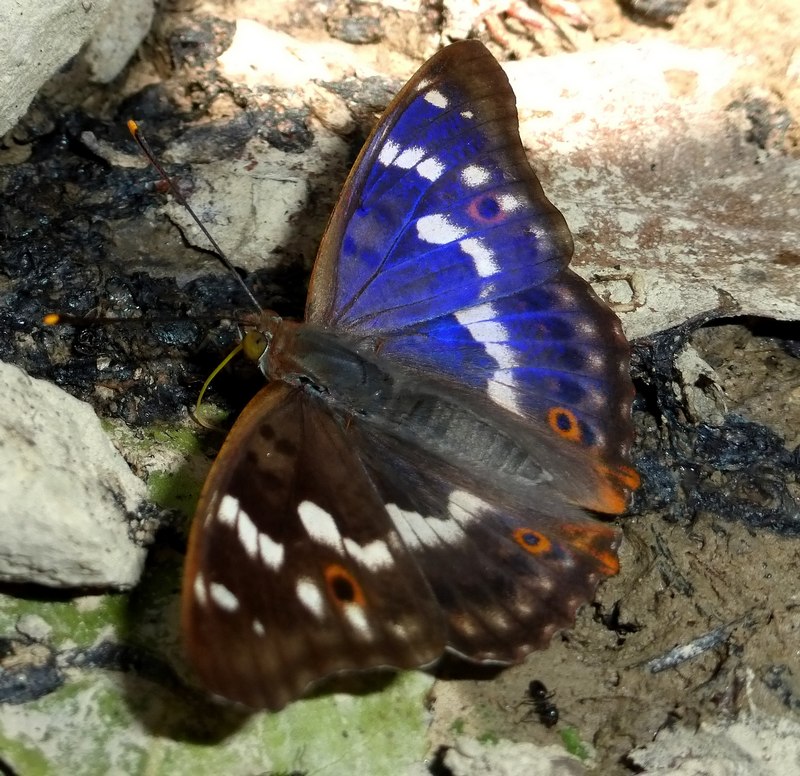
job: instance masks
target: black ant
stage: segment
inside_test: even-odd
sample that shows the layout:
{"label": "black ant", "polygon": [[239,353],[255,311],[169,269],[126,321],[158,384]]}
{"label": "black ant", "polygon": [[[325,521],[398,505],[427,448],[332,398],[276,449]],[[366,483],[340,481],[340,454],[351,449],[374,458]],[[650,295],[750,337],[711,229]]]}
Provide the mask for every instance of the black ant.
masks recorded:
{"label": "black ant", "polygon": [[537,680],[533,680],[529,682],[528,691],[529,698],[522,702],[532,707],[538,716],[541,724],[549,728],[555,725],[559,719],[559,712],[557,706],[549,700],[555,696],[555,691],[549,691],[543,682]]}

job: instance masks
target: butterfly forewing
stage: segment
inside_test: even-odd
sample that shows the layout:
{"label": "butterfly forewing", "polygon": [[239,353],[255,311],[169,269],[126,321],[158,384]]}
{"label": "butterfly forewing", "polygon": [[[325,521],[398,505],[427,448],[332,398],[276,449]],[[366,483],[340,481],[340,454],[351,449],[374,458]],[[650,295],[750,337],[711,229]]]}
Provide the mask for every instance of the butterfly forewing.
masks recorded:
{"label": "butterfly forewing", "polygon": [[440,656],[446,643],[442,615],[428,584],[400,538],[361,463],[348,444],[341,426],[308,391],[272,382],[248,405],[224,444],[200,499],[188,556],[183,599],[183,629],[189,657],[202,682],[213,692],[251,707],[277,709],[306,691],[314,681],[341,671],[382,667],[406,668],[426,665]]}
{"label": "butterfly forewing", "polygon": [[479,42],[467,41],[449,46],[423,65],[386,111],[354,167],[331,218],[317,258],[307,308],[308,322],[371,335],[394,330],[500,296],[547,279],[568,263],[572,248],[572,238],[561,214],[548,202],[528,162],[518,135],[515,97],[499,64]]}

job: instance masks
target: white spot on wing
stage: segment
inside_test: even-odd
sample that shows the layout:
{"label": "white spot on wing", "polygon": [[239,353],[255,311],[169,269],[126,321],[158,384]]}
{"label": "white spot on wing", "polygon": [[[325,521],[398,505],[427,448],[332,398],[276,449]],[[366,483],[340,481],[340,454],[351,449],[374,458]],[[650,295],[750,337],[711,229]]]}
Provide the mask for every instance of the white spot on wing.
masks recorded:
{"label": "white spot on wing", "polygon": [[279,570],[283,562],[285,553],[283,545],[275,542],[266,534],[260,533],[258,539],[258,546],[259,552],[262,562],[270,568],[275,571]]}
{"label": "white spot on wing", "polygon": [[460,115],[464,118],[470,119],[474,117],[474,115],[473,111],[469,110],[465,110],[460,113]]}
{"label": "white spot on wing", "polygon": [[424,517],[416,512],[404,510],[392,503],[388,503],[386,508],[398,532],[407,548],[412,549],[418,549],[424,547],[436,547],[442,542]]}
{"label": "white spot on wing", "polygon": [[523,203],[517,196],[510,194],[502,194],[497,197],[497,200],[503,213],[508,213],[513,212],[521,207]]}
{"label": "white spot on wing", "polygon": [[410,169],[416,165],[424,158],[425,153],[424,149],[416,145],[415,147],[407,148],[395,158],[393,164],[402,169]]}
{"label": "white spot on wing", "polygon": [[322,618],[325,612],[325,603],[317,585],[308,578],[301,578],[296,585],[296,594],[303,605],[313,614],[318,618]]}
{"label": "white spot on wing", "polygon": [[378,540],[373,541],[366,545],[362,546],[347,537],[344,541],[344,545],[349,554],[360,564],[368,568],[373,571],[392,567],[394,563],[392,556],[385,542]]}
{"label": "white spot on wing", "polygon": [[495,343],[487,342],[484,345],[487,354],[495,360],[501,369],[512,369],[519,366],[516,351],[507,345]]}
{"label": "white spot on wing", "polygon": [[212,582],[209,586],[209,591],[211,599],[222,609],[228,612],[234,612],[238,610],[239,606],[238,598],[226,587],[220,583]]}
{"label": "white spot on wing", "polygon": [[386,166],[390,165],[398,155],[400,148],[398,144],[391,140],[388,140],[384,145],[378,155],[378,161],[382,164]]}
{"label": "white spot on wing", "polygon": [[451,223],[446,216],[441,214],[434,214],[418,219],[416,226],[418,237],[425,242],[440,245],[444,245],[459,239],[466,234],[466,230]]}
{"label": "white spot on wing", "polygon": [[476,187],[482,185],[488,181],[490,177],[489,171],[485,168],[475,165],[469,165],[464,168],[461,174],[461,179],[465,186]]}
{"label": "white spot on wing", "polygon": [[334,549],[341,550],[342,542],[341,537],[335,522],[331,514],[312,502],[307,500],[300,503],[297,510],[306,531],[311,538]]}
{"label": "white spot on wing", "polygon": [[202,606],[206,606],[208,602],[207,590],[201,573],[198,572],[194,580],[193,589],[196,600]]}
{"label": "white spot on wing", "polygon": [[487,304],[478,305],[458,311],[455,315],[460,323],[465,326],[475,323],[488,321],[492,321],[498,315],[492,304],[486,303]]}
{"label": "white spot on wing", "polygon": [[344,606],[343,609],[344,614],[350,625],[362,636],[366,638],[371,638],[373,634],[371,628],[363,610],[360,606],[351,603]]}
{"label": "white spot on wing", "polygon": [[466,327],[475,341],[483,346],[485,351],[496,363],[498,367],[489,379],[487,389],[490,398],[497,404],[517,414],[523,414],[519,408],[512,370],[520,365],[516,351],[507,344],[509,337],[508,329],[496,320],[500,315],[492,304],[488,303],[456,312],[455,316],[459,323]]}
{"label": "white spot on wing", "polygon": [[484,245],[480,239],[476,238],[467,238],[460,241],[459,245],[463,252],[470,256],[473,261],[473,266],[480,277],[488,277],[497,273],[500,268],[496,260],[493,252]]}
{"label": "white spot on wing", "polygon": [[275,542],[268,536],[260,532],[255,524],[246,512],[240,508],[239,501],[231,495],[225,495],[221,502],[217,513],[220,522],[225,525],[236,528],[238,538],[249,557],[255,558],[260,555],[262,560],[266,565],[274,570],[278,570],[282,564],[284,556],[284,550],[283,546]]}
{"label": "white spot on wing", "polygon": [[467,327],[475,340],[488,345],[494,343],[502,343],[508,338],[508,330],[501,324],[497,322],[489,320],[490,321],[483,321],[468,325]]}
{"label": "white spot on wing", "polygon": [[256,558],[258,551],[258,542],[259,532],[256,526],[247,513],[240,509],[237,522],[237,534],[240,541],[248,555],[252,558]]}
{"label": "white spot on wing", "polygon": [[492,508],[486,501],[466,491],[460,490],[455,490],[450,493],[448,500],[448,510],[455,520],[462,522],[470,522],[476,519],[476,513],[488,511]]}
{"label": "white spot on wing", "polygon": [[421,162],[417,165],[416,170],[420,176],[433,182],[437,180],[444,172],[444,166],[439,160],[434,157],[431,157]]}
{"label": "white spot on wing", "polygon": [[448,106],[448,100],[442,93],[437,90],[431,90],[424,95],[425,101],[434,106],[442,109]]}
{"label": "white spot on wing", "polygon": [[239,501],[232,496],[226,494],[221,501],[217,512],[217,516],[220,522],[231,527],[235,524],[239,511]]}
{"label": "white spot on wing", "polygon": [[492,304],[486,304],[456,312],[455,316],[459,323],[467,328],[473,338],[484,346],[488,354],[500,364],[499,357],[507,358],[508,354],[504,352],[501,354],[500,350],[512,352],[508,346],[497,344],[507,342],[509,338],[508,331],[504,325],[496,320],[498,313]]}
{"label": "white spot on wing", "polygon": [[521,410],[517,398],[517,393],[513,386],[496,380],[489,380],[487,388],[487,392],[490,398],[498,405],[510,411],[520,415],[524,414]]}
{"label": "white spot on wing", "polygon": [[429,548],[434,547],[456,545],[462,542],[465,537],[463,528],[471,521],[471,516],[467,515],[460,522],[454,519],[431,517],[426,517],[415,511],[403,510],[395,504],[387,504],[386,509],[405,544],[410,549]]}
{"label": "white spot on wing", "polygon": [[252,627],[253,631],[257,636],[262,637],[264,636],[266,632],[264,626],[259,620],[255,619],[252,623]]}

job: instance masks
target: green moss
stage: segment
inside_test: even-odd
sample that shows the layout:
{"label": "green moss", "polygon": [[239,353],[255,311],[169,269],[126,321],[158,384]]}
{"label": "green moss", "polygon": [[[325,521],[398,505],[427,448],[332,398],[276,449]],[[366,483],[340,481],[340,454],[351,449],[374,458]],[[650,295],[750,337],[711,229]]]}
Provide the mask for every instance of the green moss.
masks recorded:
{"label": "green moss", "polygon": [[567,751],[574,756],[584,761],[588,760],[591,756],[589,749],[585,743],[581,739],[578,730],[573,727],[566,727],[559,732],[563,743]]}
{"label": "green moss", "polygon": [[[121,628],[126,616],[127,598],[126,594],[111,594],[66,600],[36,600],[29,598],[20,598],[0,594],[0,634],[10,636],[14,634],[17,621],[20,617],[31,614],[40,616],[52,629],[49,641],[57,646],[67,642],[79,646],[91,644],[110,626],[117,630]],[[52,597],[57,598],[63,594],[53,590]],[[48,595],[45,590],[42,595]]]}
{"label": "green moss", "polygon": [[175,510],[187,516],[191,516],[197,503],[202,486],[193,473],[182,470],[175,472],[153,472],[147,479],[148,492],[151,500],[161,508]]}
{"label": "green moss", "polygon": [[41,774],[169,773],[173,776],[294,772],[367,773],[377,776],[400,773],[422,760],[426,750],[427,716],[423,702],[433,680],[419,672],[403,673],[380,691],[357,695],[330,695],[299,702],[276,714],[235,715],[224,709],[166,692],[163,688],[132,676],[88,671],[81,677],[73,678],[70,685],[40,700],[13,707],[5,707],[0,715],[0,743],[5,761],[14,771],[34,776]]}

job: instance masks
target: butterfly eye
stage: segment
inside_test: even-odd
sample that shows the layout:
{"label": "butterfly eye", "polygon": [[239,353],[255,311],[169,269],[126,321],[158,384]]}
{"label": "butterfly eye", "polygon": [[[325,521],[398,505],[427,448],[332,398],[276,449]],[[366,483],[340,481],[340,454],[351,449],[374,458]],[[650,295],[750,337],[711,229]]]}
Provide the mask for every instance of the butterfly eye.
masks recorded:
{"label": "butterfly eye", "polygon": [[258,331],[249,331],[244,336],[242,343],[242,348],[245,355],[248,359],[257,362],[262,356],[268,348],[270,338],[262,332]]}

